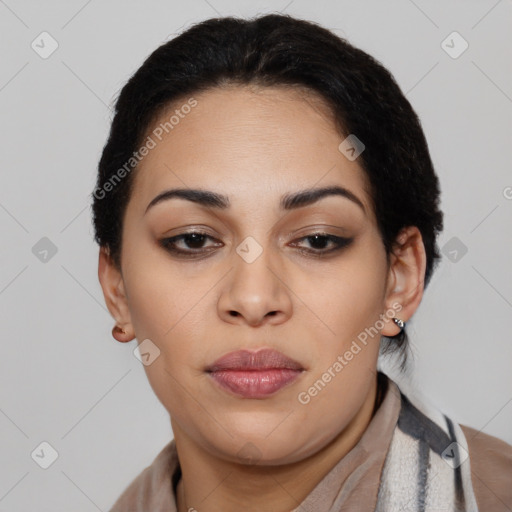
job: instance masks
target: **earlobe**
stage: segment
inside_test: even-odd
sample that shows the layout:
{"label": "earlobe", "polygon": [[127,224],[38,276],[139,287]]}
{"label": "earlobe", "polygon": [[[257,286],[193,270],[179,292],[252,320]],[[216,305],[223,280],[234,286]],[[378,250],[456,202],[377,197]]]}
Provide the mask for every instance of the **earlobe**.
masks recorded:
{"label": "earlobe", "polygon": [[[387,311],[394,308],[397,312],[396,317],[405,322],[410,319],[420,304],[423,295],[426,264],[426,254],[421,234],[417,226],[409,226],[401,231],[397,237],[390,260],[386,298]],[[400,332],[400,326],[394,322],[387,322],[382,331],[383,336],[394,336]]]}
{"label": "earlobe", "polygon": [[134,337],[132,336],[122,328],[120,327],[117,324],[113,327],[112,332],[112,337],[116,340],[123,343],[131,341]]}
{"label": "earlobe", "polygon": [[116,321],[116,327],[119,326],[119,330],[114,328],[112,334],[115,339],[119,337],[113,334],[121,333],[120,328],[123,332],[122,337],[122,341],[129,341],[135,337],[131,321],[131,317],[126,296],[122,274],[115,264],[109,253],[108,248],[100,247],[98,263],[98,276],[108,310]]}

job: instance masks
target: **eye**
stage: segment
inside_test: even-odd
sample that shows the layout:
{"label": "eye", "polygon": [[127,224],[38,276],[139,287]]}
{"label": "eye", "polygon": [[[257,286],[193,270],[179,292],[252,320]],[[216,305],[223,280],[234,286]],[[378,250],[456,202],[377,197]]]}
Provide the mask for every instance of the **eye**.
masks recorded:
{"label": "eye", "polygon": [[[344,248],[350,245],[353,240],[352,238],[339,237],[337,236],[325,233],[313,233],[299,239],[298,242],[294,242],[289,245],[297,246],[300,241],[307,241],[313,248],[300,249],[302,252],[318,256],[321,256],[339,251]],[[326,245],[328,248],[330,243],[331,248],[326,249]]]}
{"label": "eye", "polygon": [[[160,240],[160,245],[173,255],[180,258],[201,258],[214,251],[223,244],[205,232],[199,231],[189,231],[176,236]],[[353,240],[352,238],[341,237],[325,233],[312,233],[289,244],[293,247],[298,247],[299,251],[305,254],[320,257],[337,252],[350,245]],[[300,242],[307,241],[311,247],[309,248],[300,247]],[[205,245],[208,240],[215,242],[210,245]]]}
{"label": "eye", "polygon": [[[203,256],[218,247],[223,245],[206,233],[198,231],[190,231],[176,236],[160,240],[160,245],[170,252],[178,257],[189,257],[191,258]],[[216,242],[213,246],[205,247],[206,240],[212,240]]]}

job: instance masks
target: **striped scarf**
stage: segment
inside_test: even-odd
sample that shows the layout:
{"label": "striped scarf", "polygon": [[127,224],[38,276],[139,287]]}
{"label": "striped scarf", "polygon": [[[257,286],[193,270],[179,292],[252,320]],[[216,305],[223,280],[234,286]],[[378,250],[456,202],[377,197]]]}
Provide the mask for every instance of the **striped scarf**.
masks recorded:
{"label": "striped scarf", "polygon": [[466,439],[459,425],[426,401],[412,396],[408,397],[401,392],[401,409],[382,472],[375,512],[478,512],[471,479],[470,463]]}

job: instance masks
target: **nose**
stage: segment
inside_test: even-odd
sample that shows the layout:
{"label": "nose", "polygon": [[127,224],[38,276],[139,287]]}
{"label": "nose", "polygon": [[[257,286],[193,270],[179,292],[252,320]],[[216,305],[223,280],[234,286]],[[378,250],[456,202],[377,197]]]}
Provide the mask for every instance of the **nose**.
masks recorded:
{"label": "nose", "polygon": [[254,327],[265,324],[277,324],[285,322],[292,315],[292,302],[289,288],[286,284],[286,277],[282,268],[277,263],[277,258],[273,257],[270,250],[265,250],[252,262],[247,261],[236,253],[233,256],[233,267],[225,280],[218,302],[218,314],[224,321],[235,324],[246,324]]}

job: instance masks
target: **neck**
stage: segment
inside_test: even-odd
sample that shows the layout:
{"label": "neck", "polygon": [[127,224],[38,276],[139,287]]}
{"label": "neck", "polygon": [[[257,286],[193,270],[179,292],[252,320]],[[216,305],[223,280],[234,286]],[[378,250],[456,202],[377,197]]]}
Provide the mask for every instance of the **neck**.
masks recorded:
{"label": "neck", "polygon": [[182,473],[177,489],[177,510],[181,512],[208,510],[208,512],[227,512],[243,510],[247,512],[257,512],[268,509],[270,502],[275,512],[288,512],[297,508],[329,471],[355,446],[363,434],[380,404],[381,399],[378,395],[377,378],[361,408],[351,421],[330,443],[308,458],[289,464],[277,466],[249,465],[237,464],[214,456],[200,447],[187,433],[171,420]]}

